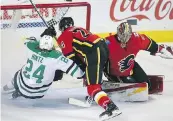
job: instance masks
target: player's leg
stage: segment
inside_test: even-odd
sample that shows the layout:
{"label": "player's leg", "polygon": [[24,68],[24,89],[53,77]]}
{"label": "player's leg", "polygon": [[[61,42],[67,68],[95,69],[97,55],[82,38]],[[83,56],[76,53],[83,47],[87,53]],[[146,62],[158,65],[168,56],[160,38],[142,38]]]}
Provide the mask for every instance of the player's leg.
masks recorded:
{"label": "player's leg", "polygon": [[8,81],[8,83],[7,84],[3,86],[2,93],[5,93],[3,94],[7,93],[11,93],[15,91],[14,85],[14,81],[12,77],[12,80]]}
{"label": "player's leg", "polygon": [[121,113],[118,108],[110,99],[107,94],[103,91],[101,87],[102,77],[104,65],[108,57],[108,51],[107,47],[104,43],[100,42],[99,44],[98,42],[98,47],[93,50],[92,53],[87,54],[86,57],[87,65],[86,70],[87,88],[89,96],[90,96],[94,99],[96,103],[105,109],[105,113],[104,111],[100,116],[101,118],[104,117],[109,118],[109,116],[116,116],[120,114],[122,114]]}
{"label": "player's leg", "polygon": [[137,62],[134,63],[133,74],[131,76],[136,80],[134,81],[138,83],[147,82],[148,84],[149,90],[151,86],[151,85],[150,81],[146,73],[145,72]]}
{"label": "player's leg", "polygon": [[17,71],[14,76],[14,78],[5,85],[4,84],[3,88],[2,92],[4,93],[7,93],[12,95],[12,98],[16,98],[20,96],[21,96],[19,90],[18,92],[18,87],[16,82],[18,77],[17,76],[19,72],[20,71]]}
{"label": "player's leg", "polygon": [[15,91],[14,82],[14,81],[16,77],[18,72],[16,72],[14,76],[15,77],[11,79],[13,80],[8,81],[8,83],[7,84],[3,86],[2,93],[13,93]]}

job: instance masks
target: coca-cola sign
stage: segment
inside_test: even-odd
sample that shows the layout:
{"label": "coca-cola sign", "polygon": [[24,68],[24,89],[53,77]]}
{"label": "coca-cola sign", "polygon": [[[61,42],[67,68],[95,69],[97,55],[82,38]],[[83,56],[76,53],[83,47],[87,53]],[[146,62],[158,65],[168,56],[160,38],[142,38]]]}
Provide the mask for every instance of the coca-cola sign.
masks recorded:
{"label": "coca-cola sign", "polygon": [[[154,16],[155,20],[162,20],[166,18],[169,18],[167,19],[172,20],[173,18],[173,0],[112,0],[112,3],[110,9],[110,16],[111,20],[116,22],[131,18],[135,18],[139,20],[139,21],[144,19],[151,20],[151,16],[153,18]],[[127,12],[129,13],[130,11],[130,14],[127,15],[122,17],[122,15],[120,18],[120,15]],[[149,12],[153,14],[154,15],[146,14]],[[122,3],[117,3],[120,2]]]}

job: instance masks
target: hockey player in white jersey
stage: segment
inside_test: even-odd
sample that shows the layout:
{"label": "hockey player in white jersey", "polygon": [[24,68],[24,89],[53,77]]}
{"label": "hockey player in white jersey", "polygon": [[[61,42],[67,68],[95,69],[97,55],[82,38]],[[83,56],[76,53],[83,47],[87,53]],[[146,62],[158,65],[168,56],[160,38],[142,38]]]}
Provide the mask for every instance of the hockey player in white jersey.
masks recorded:
{"label": "hockey player in white jersey", "polygon": [[24,96],[22,97],[33,99],[38,98],[42,98],[45,94],[51,85],[53,81],[55,75],[55,71],[57,70],[61,70],[66,73],[78,78],[82,78],[84,74],[84,72],[71,60],[65,57],[61,52],[54,49],[53,39],[51,36],[45,35],[39,40],[41,41],[31,40],[27,41],[29,42],[25,42],[26,48],[27,46],[28,55],[27,62],[20,70],[15,73],[14,78],[10,81],[4,86],[2,91],[5,93],[6,92],[11,92],[13,98],[17,98],[19,96]]}

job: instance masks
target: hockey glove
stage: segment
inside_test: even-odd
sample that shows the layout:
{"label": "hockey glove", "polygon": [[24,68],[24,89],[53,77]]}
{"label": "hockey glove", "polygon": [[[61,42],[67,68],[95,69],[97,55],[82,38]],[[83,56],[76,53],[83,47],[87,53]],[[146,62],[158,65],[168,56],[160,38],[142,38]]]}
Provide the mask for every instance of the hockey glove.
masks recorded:
{"label": "hockey glove", "polygon": [[160,46],[159,44],[158,52],[155,54],[163,58],[168,59],[173,59],[173,47],[161,44]]}
{"label": "hockey glove", "polygon": [[40,36],[43,37],[44,35],[48,35],[52,37],[55,37],[56,35],[56,31],[54,27],[52,26],[50,27],[49,27],[46,29],[45,30]]}
{"label": "hockey glove", "polygon": [[25,38],[24,39],[24,44],[25,44],[29,42],[37,42],[37,41],[36,37],[32,36],[33,37]]}

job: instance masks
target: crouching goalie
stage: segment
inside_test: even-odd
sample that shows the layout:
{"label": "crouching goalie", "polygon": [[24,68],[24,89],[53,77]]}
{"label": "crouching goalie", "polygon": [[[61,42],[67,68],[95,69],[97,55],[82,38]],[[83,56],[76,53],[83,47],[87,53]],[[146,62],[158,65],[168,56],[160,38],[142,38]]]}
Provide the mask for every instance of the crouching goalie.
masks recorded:
{"label": "crouching goalie", "polygon": [[45,94],[46,92],[49,88],[53,81],[55,75],[55,71],[57,70],[61,70],[66,73],[78,78],[82,78],[84,74],[82,70],[71,60],[62,55],[63,54],[59,51],[55,50],[53,43],[53,39],[51,36],[45,35],[39,40],[41,41],[32,40],[30,37],[26,43],[25,44],[27,48],[28,53],[28,57],[27,62],[21,69],[16,72],[13,79],[6,84],[3,88],[2,92],[12,93],[12,97],[15,98],[22,96],[26,98],[34,99],[37,98],[42,98]]}
{"label": "crouching goalie", "polygon": [[135,59],[137,54],[141,51],[141,50],[150,52],[151,55],[158,55],[163,58],[168,59],[173,59],[173,47],[171,46],[164,45],[160,45],[157,43],[152,39],[143,34],[140,34],[132,31],[132,28],[130,24],[126,22],[122,22],[117,28],[117,34],[106,37],[107,42],[109,50],[109,58],[107,64],[106,64],[104,73],[108,80],[113,82],[134,83],[141,83],[145,82],[148,83],[149,91],[150,94],[157,92],[159,88],[160,84],[160,82],[159,83],[155,80],[159,79],[160,80],[159,77],[155,76],[156,77],[147,75],[140,65],[139,65]]}

